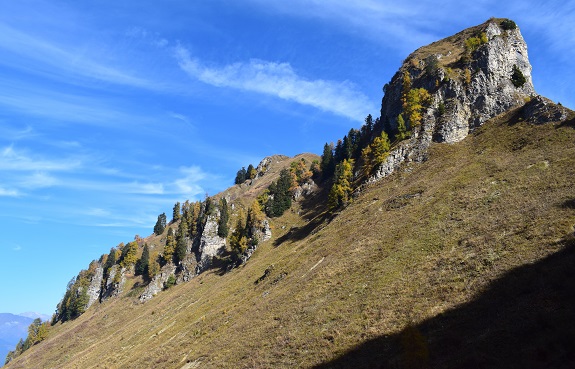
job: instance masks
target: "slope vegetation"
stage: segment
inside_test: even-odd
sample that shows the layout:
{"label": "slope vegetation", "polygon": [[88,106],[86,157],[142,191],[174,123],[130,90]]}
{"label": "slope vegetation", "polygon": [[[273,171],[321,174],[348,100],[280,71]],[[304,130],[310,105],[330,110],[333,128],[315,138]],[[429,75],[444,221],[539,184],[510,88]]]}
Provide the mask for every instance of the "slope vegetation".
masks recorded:
{"label": "slope vegetation", "polygon": [[573,296],[565,292],[573,288],[575,204],[575,131],[572,111],[566,121],[539,125],[523,122],[522,107],[490,120],[460,142],[452,145],[431,143],[427,162],[405,164],[393,174],[362,189],[351,204],[337,214],[324,213],[325,191],[292,207],[285,215],[272,221],[273,239],[262,243],[247,264],[227,272],[215,269],[161,293],[143,305],[130,294],[95,305],[76,320],[52,327],[49,337],[10,363],[6,368],[161,368],[406,367],[567,367],[575,360],[569,346],[575,337]]}

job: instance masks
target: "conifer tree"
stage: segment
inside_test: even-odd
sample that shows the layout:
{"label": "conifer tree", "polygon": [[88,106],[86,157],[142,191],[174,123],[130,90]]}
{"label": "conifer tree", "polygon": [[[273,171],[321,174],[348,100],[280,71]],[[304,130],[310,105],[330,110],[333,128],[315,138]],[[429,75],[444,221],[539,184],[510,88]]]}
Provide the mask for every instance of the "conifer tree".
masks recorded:
{"label": "conifer tree", "polygon": [[172,261],[176,246],[176,242],[173,229],[169,227],[168,233],[166,239],[166,243],[164,249],[163,255],[163,259],[164,263],[168,263]]}
{"label": "conifer tree", "polygon": [[382,132],[380,136],[376,137],[371,145],[372,147],[373,166],[375,167],[380,165],[384,162],[387,157],[390,150],[390,142],[388,137],[386,133]]}
{"label": "conifer tree", "polygon": [[147,244],[145,244],[143,250],[142,254],[140,258],[137,262],[135,267],[135,271],[136,275],[141,275],[147,278],[148,274],[149,260],[150,256],[149,252],[149,248]]}
{"label": "conifer tree", "polygon": [[413,89],[408,92],[407,97],[406,103],[404,106],[404,111],[407,117],[411,129],[420,125],[421,123],[423,111],[426,106],[428,106],[431,100],[431,96],[428,91],[423,88],[416,88],[418,89]]}
{"label": "conifer tree", "polygon": [[241,184],[245,182],[247,173],[247,172],[244,166],[237,172],[236,177],[234,183],[237,184]]}
{"label": "conifer tree", "polygon": [[158,262],[158,256],[156,252],[155,252],[150,255],[149,260],[148,272],[147,274],[149,281],[159,273],[161,268],[159,263]]}
{"label": "conifer tree", "polygon": [[246,172],[246,179],[254,179],[257,175],[257,171],[253,166],[252,164],[249,164],[247,169]]}
{"label": "conifer tree", "polygon": [[175,263],[177,264],[182,261],[183,261],[187,252],[187,239],[183,237],[179,238],[178,238],[176,246],[175,254],[174,255]]}
{"label": "conifer tree", "polygon": [[116,249],[112,247],[110,250],[110,252],[107,257],[106,263],[104,265],[103,269],[104,277],[107,277],[112,266],[116,264],[116,258],[117,252],[116,254]]}
{"label": "conifer tree", "polygon": [[121,260],[120,264],[122,267],[126,267],[130,265],[135,264],[137,261],[138,243],[135,241],[128,243],[122,250]]}
{"label": "conifer tree", "polygon": [[176,264],[184,259],[187,252],[187,241],[189,232],[188,228],[187,223],[182,221],[180,223],[176,237],[176,245],[174,257]]}
{"label": "conifer tree", "polygon": [[332,175],[335,168],[335,164],[333,154],[333,144],[325,143],[322,155],[321,157],[320,168],[323,176],[326,178],[330,177]]}
{"label": "conifer tree", "polygon": [[354,160],[344,160],[336,167],[335,176],[335,181],[328,196],[328,207],[332,210],[336,209],[347,204],[351,201],[351,195],[353,190],[351,186],[351,182],[353,177],[353,168]]}
{"label": "conifer tree", "polygon": [[218,223],[218,236],[224,238],[228,237],[229,229],[228,223],[229,219],[229,213],[227,201],[224,196],[220,200],[220,204],[219,208],[220,212],[220,217]]}
{"label": "conifer tree", "polygon": [[233,259],[237,261],[240,255],[246,250],[248,245],[248,241],[246,231],[246,223],[244,214],[240,209],[238,216],[235,229],[232,232],[228,239]]}
{"label": "conifer tree", "polygon": [[200,224],[201,203],[200,201],[196,201],[193,205],[191,205],[190,215],[188,225],[189,231],[189,235],[190,239],[193,239],[198,233],[201,226]]}
{"label": "conifer tree", "polygon": [[291,207],[291,194],[290,189],[292,186],[292,176],[290,170],[284,168],[280,173],[278,181],[271,184],[268,188],[270,195],[269,199],[267,203],[266,212],[270,217],[277,217],[282,215],[285,211]]}
{"label": "conifer tree", "polygon": [[363,167],[363,171],[366,176],[369,176],[373,170],[378,167],[384,162],[387,157],[389,153],[390,147],[390,142],[388,137],[384,130],[380,135],[381,136],[376,137],[372,143],[365,148],[362,152]]}
{"label": "conifer tree", "polygon": [[156,235],[160,235],[164,232],[166,225],[166,215],[167,214],[163,213],[159,215],[155,226],[154,227],[154,232]]}
{"label": "conifer tree", "polygon": [[254,200],[248,210],[247,218],[246,222],[247,238],[253,238],[254,235],[252,230],[261,228],[263,220],[266,218],[262,210],[258,201]]}
{"label": "conifer tree", "polygon": [[179,219],[180,221],[181,213],[181,206],[180,202],[176,202],[173,208],[173,214],[172,223],[177,222]]}
{"label": "conifer tree", "polygon": [[398,126],[398,130],[399,132],[397,136],[397,139],[401,141],[409,137],[409,134],[406,128],[405,121],[402,114],[400,114],[397,119]]}

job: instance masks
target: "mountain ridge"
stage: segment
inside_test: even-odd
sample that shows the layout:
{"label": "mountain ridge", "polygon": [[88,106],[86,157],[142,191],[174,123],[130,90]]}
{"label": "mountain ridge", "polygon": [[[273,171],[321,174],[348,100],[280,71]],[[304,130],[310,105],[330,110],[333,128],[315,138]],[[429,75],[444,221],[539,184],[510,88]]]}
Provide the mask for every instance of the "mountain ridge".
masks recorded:
{"label": "mountain ridge", "polygon": [[[569,179],[573,177],[573,112],[536,95],[530,80],[530,63],[518,64],[525,81],[518,87],[514,81],[516,60],[496,51],[509,46],[509,52],[522,51],[525,45],[517,28],[503,27],[504,20],[492,20],[451,37],[459,37],[459,54],[445,66],[438,62],[434,68],[428,51],[442,46],[441,42],[416,50],[386,87],[378,129],[396,137],[389,155],[347,206],[328,213],[325,209],[329,180],[316,179],[320,185],[297,202],[282,216],[270,220],[271,240],[263,239],[249,260],[231,269],[219,268],[220,253],[228,245],[214,236],[214,251],[205,265],[201,256],[184,260],[179,265],[165,265],[167,272],[158,280],[156,296],[143,304],[136,302],[141,290],[129,270],[114,266],[120,281],[110,283],[118,298],[102,298],[76,320],[53,326],[46,341],[34,346],[7,367],[25,367],[28,362],[49,362],[58,367],[102,367],[96,357],[106,357],[105,367],[345,367],[356,363],[360,368],[387,364],[398,367],[424,367],[431,364],[455,368],[465,362],[484,364],[509,362],[502,355],[488,360],[475,350],[460,350],[461,362],[448,359],[435,344],[438,336],[423,323],[473,301],[490,287],[491,283],[527,263],[537,263],[571,246],[575,216],[570,205],[575,197]],[[237,208],[247,208],[268,187],[257,185],[277,179],[259,167],[257,177],[214,196],[228,198]],[[416,112],[408,104],[409,92],[424,88],[432,98]],[[556,344],[553,332],[546,331],[540,343],[529,342],[528,350],[548,352]],[[283,161],[283,169],[303,158],[311,162],[317,156],[273,157],[268,160]],[[399,115],[417,112],[406,119],[410,138],[401,140]],[[504,100],[476,98],[502,86]],[[178,274],[177,285],[159,294],[170,275]],[[369,342],[386,343],[385,357],[369,346]],[[217,213],[202,226],[215,232]],[[501,63],[492,69],[489,62],[499,54]],[[561,309],[563,321],[568,322],[571,314]],[[468,81],[465,70],[476,65]],[[98,289],[104,279],[90,280]],[[124,283],[124,290],[112,286],[113,283]],[[541,368],[550,362],[543,359],[537,362]],[[187,246],[192,250],[202,237]],[[353,351],[359,341],[367,344]],[[536,290],[533,299],[543,292]]]}

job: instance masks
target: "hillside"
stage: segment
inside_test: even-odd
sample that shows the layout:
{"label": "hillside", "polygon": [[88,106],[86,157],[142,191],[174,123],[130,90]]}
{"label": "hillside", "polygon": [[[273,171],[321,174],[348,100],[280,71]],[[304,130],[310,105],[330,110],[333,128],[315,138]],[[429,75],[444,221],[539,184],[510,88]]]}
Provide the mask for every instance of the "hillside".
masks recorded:
{"label": "hillside", "polygon": [[[398,116],[406,111],[400,100],[406,96],[403,79],[407,70],[414,90],[427,85],[433,101],[422,111],[421,122],[407,119],[410,135],[402,140],[396,137],[384,162],[371,173],[356,175],[354,198],[343,207],[331,210],[326,206],[332,179],[317,180],[318,189],[300,198],[280,217],[268,218],[272,237],[260,242],[248,261],[232,269],[214,262],[197,274],[184,278],[191,255],[178,265],[164,265],[165,277],[179,269],[178,284],[141,303],[143,280],[123,271],[124,287],[112,298],[103,298],[76,319],[52,325],[47,338],[10,362],[6,368],[280,368],[285,367],[352,368],[573,367],[575,358],[570,344],[575,337],[574,281],[575,245],[575,112],[534,95],[528,59],[521,66],[526,82],[516,87],[510,77],[518,62],[515,50],[525,48],[518,29],[504,30],[489,22],[454,36],[454,40],[467,39],[486,30],[487,41],[474,50],[469,61],[449,61],[446,65],[461,62],[461,80],[453,78],[436,82],[436,75],[412,59],[450,51],[445,42],[461,51],[465,42],[444,40],[412,54],[386,88],[380,123],[392,135],[401,135]],[[237,208],[247,208],[295,158],[271,157],[277,164],[259,179],[229,188],[214,198],[228,198],[237,217]],[[140,240],[161,249],[165,236],[159,235]],[[490,100],[488,91],[514,91],[508,98]],[[464,70],[470,65],[478,66],[467,82]],[[494,57],[503,61],[494,66],[489,60]],[[305,155],[308,162],[318,157]]]}
{"label": "hillside", "polygon": [[[144,367],[193,368],[197,362],[202,367],[308,367],[332,361],[336,366],[348,363],[345,353],[351,350],[356,367],[402,362],[402,336],[416,341],[404,345],[418,349],[419,338],[403,333],[408,325],[421,334],[432,366],[460,367],[470,360],[488,367],[530,363],[540,367],[564,363],[574,358],[563,337],[574,337],[572,301],[566,293],[573,284],[573,236],[575,217],[572,179],[575,174],[575,137],[574,122],[540,125],[521,122],[517,110],[491,121],[456,145],[433,144],[428,162],[412,165],[368,189],[326,226],[302,235],[308,221],[291,213],[277,220],[275,238],[262,244],[248,264],[229,273],[209,272],[164,292],[142,306],[135,297],[125,297],[96,305],[77,320],[53,327],[50,338],[7,367],[11,368],[40,367],[93,368],[140,368]],[[261,283],[255,283],[272,264],[274,269]],[[521,337],[523,351],[510,347]],[[445,342],[461,342],[445,350]]]}

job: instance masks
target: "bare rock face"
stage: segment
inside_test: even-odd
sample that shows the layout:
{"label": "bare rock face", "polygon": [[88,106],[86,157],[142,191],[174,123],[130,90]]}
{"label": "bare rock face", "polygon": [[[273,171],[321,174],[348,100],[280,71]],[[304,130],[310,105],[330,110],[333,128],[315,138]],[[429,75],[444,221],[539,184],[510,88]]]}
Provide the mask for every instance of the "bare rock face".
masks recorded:
{"label": "bare rock face", "polygon": [[160,273],[153,277],[149,284],[146,287],[144,291],[140,296],[139,301],[143,303],[149,300],[164,289],[164,286],[167,281],[169,277],[174,275],[176,270],[176,266],[172,263],[168,263],[162,268]]}
{"label": "bare rock face", "polygon": [[303,197],[309,196],[311,194],[315,193],[318,189],[318,187],[316,183],[311,179],[301,185],[296,187],[293,193],[293,199],[296,201],[300,200]]}
{"label": "bare rock face", "polygon": [[[385,95],[382,101],[381,118],[388,130],[398,130],[398,116],[404,112],[404,75],[409,75],[411,82],[410,88],[424,88],[431,96],[429,107],[424,111],[420,126],[411,127],[412,135],[410,139],[401,142],[391,153],[370,181],[375,181],[390,174],[405,161],[425,161],[427,149],[432,142],[454,143],[462,140],[471,132],[488,120],[514,107],[522,105],[536,94],[531,79],[532,68],[528,59],[527,47],[518,28],[504,30],[500,20],[493,19],[483,24],[463,31],[455,35],[421,48],[412,53],[384,89]],[[472,49],[465,44],[473,37],[478,41]],[[522,76],[525,81],[514,80],[514,74]]]}
{"label": "bare rock face", "polygon": [[103,269],[102,265],[98,264],[95,270],[95,272],[90,281],[90,283],[87,289],[87,294],[89,298],[88,305],[87,303],[86,309],[90,307],[94,303],[100,299],[100,295],[101,291],[103,275]]}
{"label": "bare rock face", "polygon": [[226,239],[218,236],[218,214],[209,215],[203,228],[199,244],[198,253],[198,264],[196,268],[196,274],[198,274],[209,268],[212,262],[213,257],[220,254],[224,251],[226,244]]}
{"label": "bare rock face", "polygon": [[121,266],[117,264],[110,268],[109,276],[108,277],[101,293],[101,301],[105,300],[109,298],[119,296],[123,292],[123,288],[125,284],[126,280],[125,274],[126,272],[126,268],[119,267]]}
{"label": "bare rock face", "polygon": [[264,219],[262,223],[262,227],[260,231],[261,231],[262,237],[262,241],[266,241],[272,238],[272,233],[269,222],[267,219]]}

